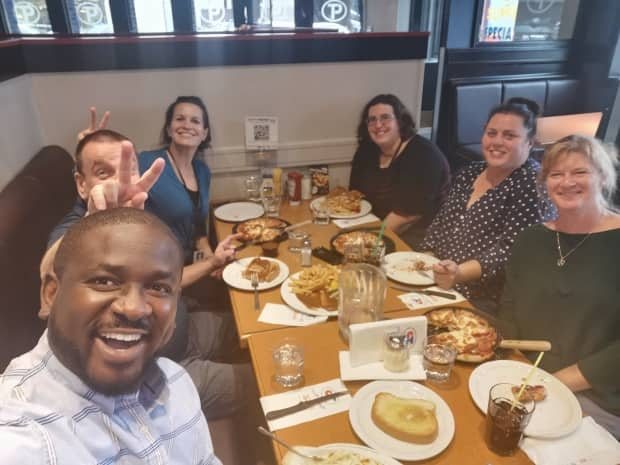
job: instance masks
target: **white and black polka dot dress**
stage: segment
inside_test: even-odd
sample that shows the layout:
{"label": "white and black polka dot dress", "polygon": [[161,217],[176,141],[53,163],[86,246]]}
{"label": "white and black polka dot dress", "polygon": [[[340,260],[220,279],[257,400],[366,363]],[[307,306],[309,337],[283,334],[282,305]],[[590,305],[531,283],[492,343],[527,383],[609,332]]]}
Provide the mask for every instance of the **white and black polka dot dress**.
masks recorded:
{"label": "white and black polka dot dress", "polygon": [[461,263],[470,260],[477,260],[483,269],[480,281],[456,285],[457,289],[469,299],[497,302],[501,294],[504,280],[504,267],[517,234],[527,227],[553,215],[554,211],[545,196],[540,196],[537,190],[536,179],[540,166],[535,160],[529,159],[497,186],[489,190],[468,209],[467,203],[472,193],[474,182],[486,166],[486,162],[474,162],[463,169],[457,176],[446,201],[428,229],[420,250],[432,250],[437,257]]}

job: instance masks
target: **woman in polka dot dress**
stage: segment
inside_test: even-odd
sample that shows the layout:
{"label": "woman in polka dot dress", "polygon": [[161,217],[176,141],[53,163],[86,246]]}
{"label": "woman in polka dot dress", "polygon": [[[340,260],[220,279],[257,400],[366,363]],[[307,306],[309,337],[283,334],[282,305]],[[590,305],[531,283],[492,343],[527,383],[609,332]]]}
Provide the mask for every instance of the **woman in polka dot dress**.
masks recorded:
{"label": "woman in polka dot dress", "polygon": [[538,193],[536,180],[540,165],[529,156],[536,132],[536,121],[539,109],[535,102],[521,98],[513,98],[492,109],[486,124],[482,140],[483,161],[471,163],[460,172],[455,179],[447,199],[429,227],[420,249],[430,252],[442,260],[433,267],[436,283],[445,290],[454,287],[466,296],[476,306],[491,313],[495,313],[504,282],[504,267],[517,234],[525,228],[553,216],[554,211],[545,196]]}

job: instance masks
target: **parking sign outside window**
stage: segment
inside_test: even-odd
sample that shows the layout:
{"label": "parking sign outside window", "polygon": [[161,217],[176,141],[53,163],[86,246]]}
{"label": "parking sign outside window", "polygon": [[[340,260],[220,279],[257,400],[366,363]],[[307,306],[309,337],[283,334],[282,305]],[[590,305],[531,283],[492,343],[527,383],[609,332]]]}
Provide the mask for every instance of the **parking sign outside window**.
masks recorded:
{"label": "parking sign outside window", "polygon": [[68,0],[68,8],[73,32],[84,34],[114,34],[114,29],[108,0]]}
{"label": "parking sign outside window", "polygon": [[53,32],[45,0],[2,0],[3,6],[6,13],[9,32],[17,34],[52,34]]}
{"label": "parking sign outside window", "polygon": [[222,31],[234,29],[232,5],[232,2],[223,0],[194,0],[195,16],[196,31]]}

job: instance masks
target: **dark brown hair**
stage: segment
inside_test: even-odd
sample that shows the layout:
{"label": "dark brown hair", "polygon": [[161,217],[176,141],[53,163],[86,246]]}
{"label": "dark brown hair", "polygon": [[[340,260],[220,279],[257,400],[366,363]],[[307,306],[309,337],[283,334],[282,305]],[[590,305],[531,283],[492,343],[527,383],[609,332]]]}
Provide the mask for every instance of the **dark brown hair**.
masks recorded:
{"label": "dark brown hair", "polygon": [[395,118],[399,126],[400,136],[402,140],[407,140],[416,134],[416,130],[414,121],[410,113],[402,102],[394,94],[379,94],[371,99],[364,107],[361,113],[360,121],[358,125],[357,134],[358,141],[360,144],[364,142],[372,142],[368,129],[367,121],[369,109],[373,106],[380,104],[390,105],[393,110]]}
{"label": "dark brown hair", "polygon": [[[194,96],[179,96],[173,103],[169,105],[166,111],[164,124],[161,130],[160,142],[162,146],[167,147],[169,146],[172,140],[168,133],[168,129],[170,126],[176,105],[183,103],[189,103],[197,106],[202,110],[203,128],[205,129],[209,129],[209,119],[206,106],[200,97]],[[209,130],[205,139],[198,146],[197,151],[202,151],[210,146],[211,138],[211,131]]]}
{"label": "dark brown hair", "polygon": [[524,127],[527,131],[527,136],[530,142],[533,142],[537,131],[537,119],[540,113],[540,107],[536,102],[522,97],[514,97],[503,103],[492,108],[485,124],[485,129],[493,116],[497,114],[513,114],[522,118]]}

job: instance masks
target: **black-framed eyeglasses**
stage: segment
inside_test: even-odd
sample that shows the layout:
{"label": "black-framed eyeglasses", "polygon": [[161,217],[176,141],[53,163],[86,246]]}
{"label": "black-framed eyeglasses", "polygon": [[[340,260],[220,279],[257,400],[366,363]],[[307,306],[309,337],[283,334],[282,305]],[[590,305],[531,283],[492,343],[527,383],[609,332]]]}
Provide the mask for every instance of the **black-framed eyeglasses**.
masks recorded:
{"label": "black-framed eyeglasses", "polygon": [[369,116],[366,120],[367,125],[370,126],[378,124],[376,123],[380,123],[382,124],[387,123],[391,121],[395,118],[394,114],[390,114],[386,113],[378,116]]}

